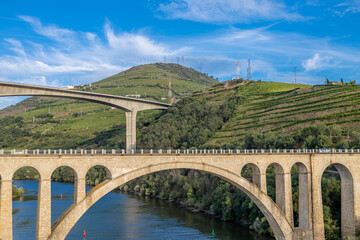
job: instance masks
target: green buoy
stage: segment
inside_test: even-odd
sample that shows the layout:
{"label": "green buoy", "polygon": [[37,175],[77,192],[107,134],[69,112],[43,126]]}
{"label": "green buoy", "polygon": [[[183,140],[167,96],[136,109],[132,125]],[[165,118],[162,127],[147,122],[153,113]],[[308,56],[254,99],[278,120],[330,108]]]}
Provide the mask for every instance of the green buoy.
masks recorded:
{"label": "green buoy", "polygon": [[215,233],[213,228],[211,235],[214,237],[215,237]]}

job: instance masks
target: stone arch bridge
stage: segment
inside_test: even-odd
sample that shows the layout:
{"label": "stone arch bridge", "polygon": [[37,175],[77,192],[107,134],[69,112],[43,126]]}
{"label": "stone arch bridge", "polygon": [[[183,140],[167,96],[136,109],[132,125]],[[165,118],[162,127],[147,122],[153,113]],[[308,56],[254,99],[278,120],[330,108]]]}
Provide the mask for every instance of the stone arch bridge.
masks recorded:
{"label": "stone arch bridge", "polygon": [[[131,154],[124,154],[126,151],[112,150],[27,150],[19,151],[13,150],[9,152],[0,149],[0,174],[1,178],[0,203],[0,239],[12,240],[12,179],[15,172],[22,167],[27,166],[35,168],[38,172],[40,177],[39,182],[36,238],[43,240],[47,239],[52,240],[64,239],[73,226],[92,205],[113,189],[131,180],[149,173],[172,169],[194,169],[213,174],[229,182],[241,190],[254,201],[267,219],[277,239],[284,239],[288,240],[303,239],[324,240],[324,230],[321,185],[321,178],[323,173],[329,165],[335,166],[341,177],[341,228],[343,237],[354,236],[355,230],[360,224],[360,168],[360,150],[334,150],[328,153],[324,153],[303,149],[301,150],[187,150],[148,151],[140,150]],[[67,166],[73,169],[75,173],[74,202],[51,226],[51,176],[54,170],[61,166]],[[292,190],[290,169],[296,164],[299,170],[299,226],[294,228]],[[108,179],[86,192],[85,185],[85,177],[88,170],[94,166],[103,166],[107,171]],[[267,195],[266,182],[266,168],[271,165],[275,167],[276,177],[276,202]],[[247,180],[241,176],[241,170],[248,165],[252,170],[252,181]]]}

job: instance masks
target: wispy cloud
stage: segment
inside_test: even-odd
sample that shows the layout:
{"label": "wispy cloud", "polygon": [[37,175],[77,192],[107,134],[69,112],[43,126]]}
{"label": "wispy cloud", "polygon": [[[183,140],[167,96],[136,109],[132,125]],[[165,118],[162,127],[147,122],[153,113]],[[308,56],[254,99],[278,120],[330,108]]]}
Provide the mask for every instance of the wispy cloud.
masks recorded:
{"label": "wispy cloud", "polygon": [[[89,32],[76,31],[58,27],[52,24],[48,25],[42,23],[39,19],[29,16],[19,16],[19,19],[31,25],[35,33],[45,38],[37,40],[20,40],[12,38],[5,39],[1,44],[8,50],[6,54],[0,56],[0,71],[2,75],[11,81],[19,81],[19,79],[29,80],[31,78],[37,82],[41,83],[41,79],[36,77],[40,74],[51,82],[54,79],[67,79],[70,73],[72,78],[84,79],[91,74],[99,78],[106,77],[126,69],[134,65],[151,62],[161,59],[165,55],[171,55],[187,51],[187,47],[173,48],[167,45],[156,41],[141,33],[133,32],[124,32],[116,33],[108,20],[104,25],[104,35],[102,36]],[[68,82],[73,81],[76,79],[68,79]]]}
{"label": "wispy cloud", "polygon": [[290,7],[278,1],[268,0],[169,0],[171,1],[165,4],[160,4],[158,10],[162,12],[165,17],[173,19],[182,19],[200,22],[215,23],[247,23],[262,20],[275,20],[298,21],[302,21],[306,19],[298,13],[294,12]]}
{"label": "wispy cloud", "polygon": [[360,13],[360,0],[346,0],[334,6],[334,10],[333,11],[338,15],[342,17],[343,16],[349,13]]}

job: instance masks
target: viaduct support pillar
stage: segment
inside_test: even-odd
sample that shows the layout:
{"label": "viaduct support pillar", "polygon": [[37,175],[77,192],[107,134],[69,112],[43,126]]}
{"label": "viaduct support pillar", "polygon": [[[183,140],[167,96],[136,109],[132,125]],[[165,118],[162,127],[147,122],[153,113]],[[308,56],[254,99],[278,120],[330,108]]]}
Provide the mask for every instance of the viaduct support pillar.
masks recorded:
{"label": "viaduct support pillar", "polygon": [[323,213],[322,195],[321,188],[321,180],[322,174],[317,172],[314,166],[314,162],[312,162],[312,182],[311,180],[312,186],[312,212],[313,231],[314,235],[313,239],[316,240],[324,240],[325,238],[324,228]]}
{"label": "viaduct support pillar", "polygon": [[83,200],[85,198],[86,194],[86,185],[85,178],[77,178],[75,179],[74,190],[74,203],[77,204]]}
{"label": "viaduct support pillar", "polygon": [[302,229],[311,229],[311,221],[310,223],[311,215],[311,187],[309,183],[310,181],[311,183],[311,177],[309,173],[299,171],[299,228]]}
{"label": "viaduct support pillar", "polygon": [[136,150],[136,120],[137,110],[132,109],[134,110],[127,112],[125,112],[126,116],[126,149],[127,153],[131,153],[133,151],[131,150]]}
{"label": "viaduct support pillar", "polygon": [[0,239],[5,239],[3,240],[12,239],[13,230],[12,229],[12,180],[8,179],[3,179],[5,180],[1,180],[1,186],[0,190],[1,194],[0,211]]}
{"label": "viaduct support pillar", "polygon": [[44,240],[48,239],[48,238],[51,233],[51,179],[43,179],[39,180],[39,185],[37,207],[37,215],[36,236],[36,240]]}
{"label": "viaduct support pillar", "polygon": [[354,201],[355,207],[354,205],[355,210],[354,212],[355,224],[355,228],[356,232],[360,231],[360,178],[356,176],[354,176]]}
{"label": "viaduct support pillar", "polygon": [[277,174],[276,177],[276,201],[278,201],[278,199],[281,199],[279,203],[280,208],[282,209],[288,220],[292,225],[294,225],[293,212],[292,189],[291,180],[291,173],[287,172],[282,175],[283,174]]}
{"label": "viaduct support pillar", "polygon": [[262,173],[258,172],[260,173],[253,173],[253,183],[258,186],[261,190],[267,194],[266,176],[266,174]]}

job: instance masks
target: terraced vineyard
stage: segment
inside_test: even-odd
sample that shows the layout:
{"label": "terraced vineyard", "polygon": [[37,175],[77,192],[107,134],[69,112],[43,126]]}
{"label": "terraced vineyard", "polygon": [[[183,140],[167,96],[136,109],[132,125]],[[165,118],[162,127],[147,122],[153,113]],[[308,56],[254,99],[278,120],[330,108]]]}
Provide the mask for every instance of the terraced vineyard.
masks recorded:
{"label": "terraced vineyard", "polygon": [[219,85],[210,89],[207,93],[214,99],[221,99],[226,95],[233,95],[242,99],[234,116],[217,132],[212,137],[207,143],[211,145],[224,145],[224,143],[232,143],[241,141],[246,133],[250,131],[263,133],[271,131],[286,134],[290,134],[304,126],[321,123],[328,125],[340,125],[343,127],[350,127],[353,129],[360,129],[360,86],[354,86],[350,85],[342,86],[313,86],[288,84],[267,82],[250,82],[244,85],[235,85],[229,88]]}

